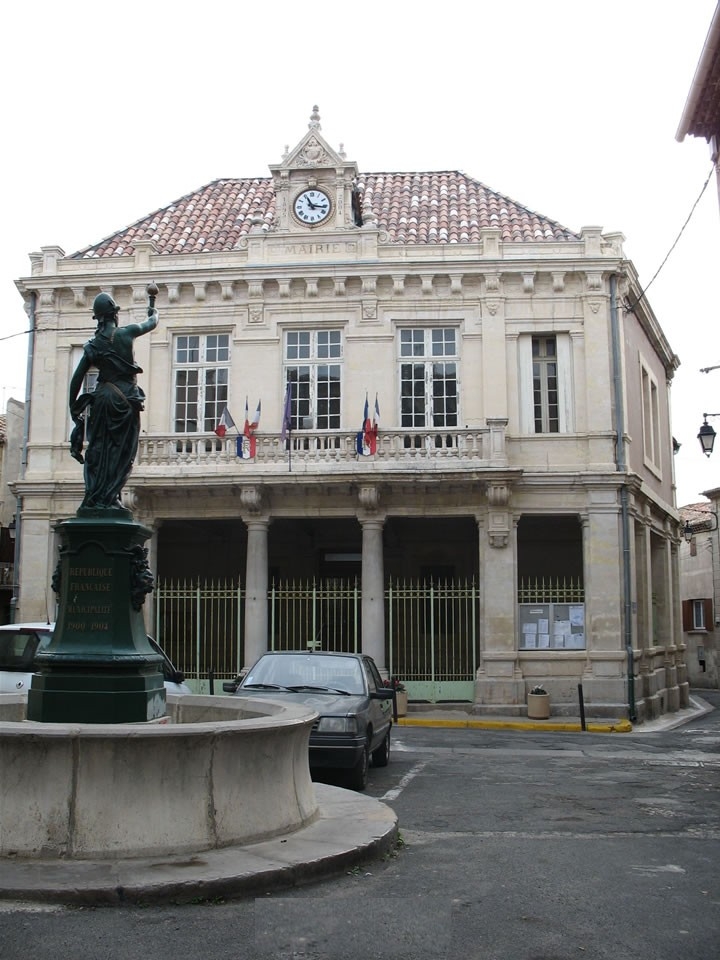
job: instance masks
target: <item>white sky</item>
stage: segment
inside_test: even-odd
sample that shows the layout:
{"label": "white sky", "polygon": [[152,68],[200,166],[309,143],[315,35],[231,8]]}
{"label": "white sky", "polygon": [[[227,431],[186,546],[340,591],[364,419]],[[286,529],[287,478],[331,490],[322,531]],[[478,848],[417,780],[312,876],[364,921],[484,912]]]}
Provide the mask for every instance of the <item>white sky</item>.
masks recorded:
{"label": "white sky", "polygon": [[[55,244],[71,254],[218,177],[268,176],[268,167],[305,134],[312,104],[319,103],[323,136],[367,172],[460,169],[496,190],[576,231],[591,224],[626,235],[625,251],[647,285],[675,241],[711,169],[709,146],[702,140],[674,141],[676,131],[717,0],[464,0],[444,0],[433,7],[413,0],[369,0],[353,6],[328,2],[233,3],[228,0],[131,0],[108,4],[78,0],[11,1],[4,13],[0,42],[5,200],[2,206],[0,268],[0,402],[24,398],[27,342],[27,319],[14,281],[30,273],[28,253]],[[720,223],[717,188],[713,177],[673,254],[648,292],[649,301],[682,365],[672,385],[673,433],[683,446],[675,461],[679,505],[700,500],[700,492],[720,485],[720,443],[710,460],[703,456],[696,438],[703,411],[720,412],[720,370],[701,375],[699,367],[720,364],[720,338],[717,288]]]}

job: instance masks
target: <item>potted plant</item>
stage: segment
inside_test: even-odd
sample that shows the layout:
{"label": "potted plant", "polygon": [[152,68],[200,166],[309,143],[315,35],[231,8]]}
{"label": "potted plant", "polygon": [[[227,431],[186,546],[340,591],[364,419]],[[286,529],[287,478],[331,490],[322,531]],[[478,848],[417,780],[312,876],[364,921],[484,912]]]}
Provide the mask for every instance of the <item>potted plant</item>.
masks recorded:
{"label": "potted plant", "polygon": [[549,695],[542,685],[536,685],[530,691],[527,698],[527,713],[528,719],[548,719],[550,715],[550,699]]}
{"label": "potted plant", "polygon": [[408,705],[408,694],[403,683],[395,677],[392,677],[384,681],[384,685],[393,689],[395,693],[396,712],[398,717],[407,715]]}

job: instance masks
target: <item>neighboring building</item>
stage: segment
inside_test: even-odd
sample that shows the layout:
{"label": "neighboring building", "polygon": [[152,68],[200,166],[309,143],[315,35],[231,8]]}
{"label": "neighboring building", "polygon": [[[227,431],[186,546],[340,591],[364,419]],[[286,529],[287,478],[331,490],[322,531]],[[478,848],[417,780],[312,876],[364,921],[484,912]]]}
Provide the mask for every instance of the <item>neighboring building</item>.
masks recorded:
{"label": "neighboring building", "polygon": [[24,404],[11,398],[8,402],[5,415],[0,415],[0,623],[7,623],[11,621],[13,612],[13,600],[16,585],[15,568],[16,498],[12,491],[12,486],[20,476],[22,443],[24,422]]}
{"label": "neighboring building", "polygon": [[[717,637],[720,626],[720,611],[716,605],[720,585],[720,544],[717,525],[720,488],[703,492],[710,500],[681,508],[681,518],[692,535],[687,543],[681,545],[680,559],[683,629],[686,643],[689,680],[693,686],[717,688],[720,684],[720,654]],[[720,4],[717,5],[689,92],[676,137],[681,143],[687,135],[704,138],[708,142],[715,167],[720,195],[720,166],[717,161],[720,144]],[[718,369],[710,366],[705,372]]]}
{"label": "neighboring building", "polygon": [[699,60],[676,135],[676,140],[682,142],[687,135],[704,138],[708,142],[712,159],[715,165],[719,197],[720,199],[720,166],[718,162],[718,153],[720,146],[720,4],[717,5]]}
{"label": "neighboring building", "polygon": [[[678,364],[623,252],[623,236],[587,226],[578,234],[458,172],[365,173],[323,139],[316,109],[305,137],[263,178],[217,180],[70,257],[56,246],[31,255],[32,273],[18,282],[36,333],[27,470],[17,489],[22,499],[21,611],[24,619],[46,616],[45,599],[56,560],[55,522],[73,515],[82,497],[82,471],[69,454],[68,384],[83,343],[92,334],[91,305],[99,291],[111,292],[121,307],[120,323],[144,316],[147,284],[157,282],[160,326],[136,343],[147,401],[138,456],[124,500],[151,531],[150,562],[160,582],[148,613],[158,637],[189,673],[227,675],[272,646],[362,647],[386,671],[404,680],[412,699],[473,701],[476,712],[522,714],[530,687],[543,682],[557,714],[576,714],[580,682],[589,715],[653,716],[688,703],[677,566],[679,531],[674,495],[668,388]],[[238,457],[233,428],[221,439],[214,432],[226,405],[239,430],[262,400],[255,455]],[[370,424],[382,412],[374,454],[372,431],[356,448],[366,400]],[[281,435],[287,383],[292,390],[290,433]]]}
{"label": "neighboring building", "polygon": [[683,507],[680,512],[686,534],[680,549],[680,561],[682,608],[682,624],[685,641],[689,684],[694,687],[717,688],[720,684],[720,648],[717,637],[720,630],[720,610],[717,605],[718,590],[720,586],[720,545],[717,514],[720,489],[705,493],[711,498],[710,502],[701,502]]}

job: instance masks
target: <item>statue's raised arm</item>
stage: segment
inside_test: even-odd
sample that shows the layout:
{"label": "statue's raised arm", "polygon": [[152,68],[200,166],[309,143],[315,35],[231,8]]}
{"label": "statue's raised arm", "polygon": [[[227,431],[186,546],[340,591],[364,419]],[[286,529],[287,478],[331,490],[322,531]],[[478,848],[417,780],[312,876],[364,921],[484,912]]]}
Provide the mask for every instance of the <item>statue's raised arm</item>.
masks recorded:
{"label": "statue's raised arm", "polygon": [[[85,495],[80,509],[98,511],[122,509],[120,494],[131,472],[138,446],[141,412],[144,408],[145,395],[137,383],[137,375],[143,371],[135,362],[133,351],[134,339],[157,328],[158,315],[154,305],[157,287],[153,284],[148,287],[149,302],[147,319],[142,322],[118,326],[119,308],[108,294],[102,293],[96,297],[93,306],[93,316],[97,323],[95,334],[84,346],[82,356],[72,376],[69,393],[70,412],[75,424],[71,437],[71,455],[84,465]],[[93,368],[97,368],[98,376],[95,391],[88,393],[80,393],[86,374]],[[83,443],[87,448],[83,456]]]}

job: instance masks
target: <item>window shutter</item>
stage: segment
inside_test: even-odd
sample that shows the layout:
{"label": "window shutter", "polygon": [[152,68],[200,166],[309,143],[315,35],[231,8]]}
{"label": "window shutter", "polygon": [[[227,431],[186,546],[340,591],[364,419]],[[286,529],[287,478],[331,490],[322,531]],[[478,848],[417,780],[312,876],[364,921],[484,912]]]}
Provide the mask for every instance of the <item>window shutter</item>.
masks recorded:
{"label": "window shutter", "polygon": [[563,433],[575,431],[573,412],[574,408],[572,382],[572,364],[571,339],[568,334],[557,334],[556,339],[558,387],[558,402],[559,432]]}
{"label": "window shutter", "polygon": [[709,631],[714,630],[713,600],[709,598],[703,599],[704,611],[705,629]]}
{"label": "window shutter", "polygon": [[682,627],[683,631],[689,631],[693,629],[692,601],[688,600],[682,600]]}
{"label": "window shutter", "polygon": [[520,433],[525,434],[534,434],[535,430],[534,421],[533,389],[532,337],[523,335],[519,337],[517,342],[519,373],[519,407]]}

